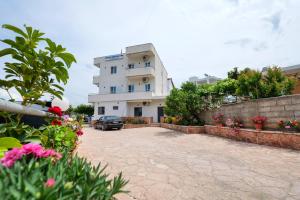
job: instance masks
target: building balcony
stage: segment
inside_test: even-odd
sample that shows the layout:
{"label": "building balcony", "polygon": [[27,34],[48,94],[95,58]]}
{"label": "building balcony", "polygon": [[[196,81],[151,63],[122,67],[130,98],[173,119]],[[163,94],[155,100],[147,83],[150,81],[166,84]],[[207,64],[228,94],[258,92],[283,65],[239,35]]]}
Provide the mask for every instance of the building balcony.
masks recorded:
{"label": "building balcony", "polygon": [[155,77],[155,68],[153,67],[138,67],[136,68],[127,68],[125,74],[125,75],[127,78],[144,77]]}
{"label": "building balcony", "polygon": [[156,55],[156,52],[154,47],[153,44],[149,43],[145,44],[144,44],[132,46],[126,47],[126,53],[127,57],[132,58],[134,58],[144,56],[151,56],[149,57]]}
{"label": "building balcony", "polygon": [[148,101],[152,99],[154,95],[155,94],[151,91],[147,92],[143,91],[139,91],[135,92],[128,92],[118,93],[110,94],[112,93],[100,94],[89,94],[88,97],[88,102],[91,103],[107,101]]}
{"label": "building balcony", "polygon": [[100,77],[98,74],[97,76],[93,76],[93,84],[97,85],[98,86],[99,86],[100,78]]}

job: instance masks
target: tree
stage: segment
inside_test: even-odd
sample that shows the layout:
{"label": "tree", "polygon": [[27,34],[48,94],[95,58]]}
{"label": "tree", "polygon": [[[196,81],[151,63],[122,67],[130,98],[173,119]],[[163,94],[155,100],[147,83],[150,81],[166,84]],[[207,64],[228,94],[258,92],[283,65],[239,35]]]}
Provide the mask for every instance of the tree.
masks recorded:
{"label": "tree", "polygon": [[253,99],[273,97],[291,94],[292,91],[295,85],[295,81],[283,74],[280,68],[276,66],[272,66],[274,67],[269,67],[267,71],[263,73],[259,71],[246,68],[245,70],[241,71],[239,77],[237,81],[237,94],[241,96],[248,96]]}
{"label": "tree", "polygon": [[264,91],[263,93],[263,97],[273,97],[291,94],[291,93],[295,86],[295,80],[284,75],[281,69],[278,66],[268,67],[266,74],[263,77],[263,87]]}
{"label": "tree", "polygon": [[90,116],[94,114],[94,107],[90,105],[80,104],[82,105],[79,105],[73,109],[73,113],[74,112],[78,114],[84,114]]}
{"label": "tree", "polygon": [[76,62],[74,56],[66,51],[66,49],[47,38],[42,37],[44,33],[25,25],[25,31],[19,28],[11,25],[5,24],[2,27],[13,32],[17,35],[14,39],[5,39],[1,41],[10,47],[0,50],[0,57],[9,55],[12,57],[13,61],[5,63],[4,71],[6,72],[5,80],[0,80],[0,88],[6,90],[12,99],[13,99],[9,92],[10,88],[15,88],[22,98],[22,105],[28,105],[36,103],[41,103],[40,98],[47,93],[54,96],[61,98],[64,90],[61,84],[66,84],[69,78],[67,69],[71,67],[72,63]]}
{"label": "tree", "polygon": [[180,89],[173,89],[168,97],[166,98],[166,102],[165,113],[170,116],[175,116],[179,118],[180,119],[180,123],[186,125],[198,124],[202,124],[203,122],[200,115],[202,111],[204,111],[207,107],[204,94],[200,87],[195,84],[190,82],[185,82],[187,83],[183,83]]}
{"label": "tree", "polygon": [[239,72],[237,67],[234,67],[232,70],[227,73],[228,74],[228,78],[232,79],[237,80],[240,73]]}
{"label": "tree", "polygon": [[252,70],[247,68],[245,70],[241,71],[237,81],[237,94],[241,96],[248,96],[254,99],[256,99],[261,98],[262,94],[262,73],[256,70]]}

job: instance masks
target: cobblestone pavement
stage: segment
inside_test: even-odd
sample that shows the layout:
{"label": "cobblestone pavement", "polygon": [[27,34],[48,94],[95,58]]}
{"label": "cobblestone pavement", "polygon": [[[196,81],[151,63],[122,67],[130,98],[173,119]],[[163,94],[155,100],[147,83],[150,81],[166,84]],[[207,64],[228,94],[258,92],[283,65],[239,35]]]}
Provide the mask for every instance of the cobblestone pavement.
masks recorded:
{"label": "cobblestone pavement", "polygon": [[188,135],[166,129],[154,127],[147,128],[127,129],[119,131],[101,131],[90,128],[85,128],[78,150],[79,154],[87,158],[94,164],[103,163],[110,164],[106,171],[115,174],[121,170],[130,182],[125,189],[132,191],[127,195],[123,194],[117,197],[121,200],[133,199],[150,200],[166,200],[231,199],[241,199],[245,200],[258,199],[280,199],[293,200],[300,199],[300,152],[290,150],[233,141],[227,139],[205,135]]}

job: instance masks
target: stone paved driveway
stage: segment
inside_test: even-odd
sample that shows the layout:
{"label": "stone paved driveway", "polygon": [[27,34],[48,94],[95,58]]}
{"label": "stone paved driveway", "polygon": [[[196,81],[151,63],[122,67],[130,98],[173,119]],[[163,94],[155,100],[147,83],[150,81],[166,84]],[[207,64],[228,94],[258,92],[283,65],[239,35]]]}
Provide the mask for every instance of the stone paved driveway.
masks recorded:
{"label": "stone paved driveway", "polygon": [[81,143],[78,150],[80,155],[86,157],[96,165],[100,162],[109,164],[107,171],[115,174],[119,171],[123,171],[125,177],[131,181],[126,188],[131,191],[129,195],[121,195],[117,198],[122,200],[133,199],[161,200],[224,199],[241,199],[245,200],[256,199],[300,199],[300,152],[233,141],[217,137],[205,135],[187,135],[166,129],[152,128],[127,129],[119,131],[108,131],[104,132],[90,128],[85,128],[85,134],[81,139]]}

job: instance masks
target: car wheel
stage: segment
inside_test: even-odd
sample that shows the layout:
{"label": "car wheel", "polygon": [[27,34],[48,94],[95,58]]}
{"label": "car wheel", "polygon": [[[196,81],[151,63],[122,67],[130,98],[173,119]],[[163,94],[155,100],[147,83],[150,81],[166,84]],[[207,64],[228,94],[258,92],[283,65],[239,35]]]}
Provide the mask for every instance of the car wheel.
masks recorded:
{"label": "car wheel", "polygon": [[104,131],[107,129],[103,124],[101,130]]}

